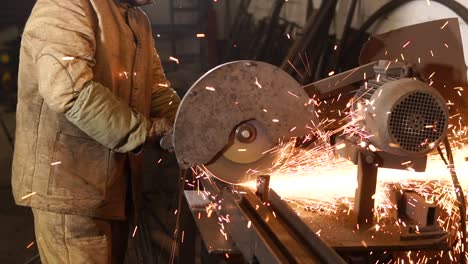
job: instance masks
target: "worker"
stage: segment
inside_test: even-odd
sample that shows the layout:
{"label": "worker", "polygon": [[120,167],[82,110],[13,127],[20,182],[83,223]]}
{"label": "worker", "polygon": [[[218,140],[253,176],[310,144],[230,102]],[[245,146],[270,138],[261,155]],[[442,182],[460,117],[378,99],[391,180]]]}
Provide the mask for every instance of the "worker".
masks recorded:
{"label": "worker", "polygon": [[129,224],[139,207],[139,193],[144,145],[171,131],[180,99],[165,78],[159,57],[154,47],[151,26],[146,15],[138,6],[149,4],[152,0],[37,0],[23,32],[20,55],[17,123],[12,178],[13,194],[18,205],[31,207],[33,212],[37,245],[43,263],[123,263],[128,235],[135,230],[135,222],[130,229]]}

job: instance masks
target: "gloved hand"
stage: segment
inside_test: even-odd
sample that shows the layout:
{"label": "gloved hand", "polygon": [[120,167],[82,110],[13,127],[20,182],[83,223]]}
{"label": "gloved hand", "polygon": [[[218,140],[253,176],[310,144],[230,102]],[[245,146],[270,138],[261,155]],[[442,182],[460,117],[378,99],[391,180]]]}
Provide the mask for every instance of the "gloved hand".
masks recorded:
{"label": "gloved hand", "polygon": [[[165,118],[153,118],[149,120],[147,130],[146,142],[152,144],[156,143],[158,139],[166,135],[168,135],[172,134],[173,128],[173,123],[168,120]],[[141,145],[135,149],[130,152],[135,155],[139,155],[142,151],[143,149],[143,145]]]}
{"label": "gloved hand", "polygon": [[158,138],[165,135],[171,134],[173,130],[173,123],[168,120],[169,119],[163,118],[153,118],[149,127],[148,130],[147,138],[150,140],[155,140],[153,139]]}

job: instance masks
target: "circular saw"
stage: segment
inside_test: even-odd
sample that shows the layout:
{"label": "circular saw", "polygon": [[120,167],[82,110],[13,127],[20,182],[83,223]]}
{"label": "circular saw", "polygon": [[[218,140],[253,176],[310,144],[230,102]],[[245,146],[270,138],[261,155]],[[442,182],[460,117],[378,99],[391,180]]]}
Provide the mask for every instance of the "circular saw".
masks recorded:
{"label": "circular saw", "polygon": [[179,165],[183,168],[189,168],[195,166],[202,166],[212,175],[222,181],[233,184],[238,184],[251,180],[253,176],[266,171],[274,165],[278,155],[277,147],[282,141],[308,134],[314,118],[313,109],[308,96],[301,86],[289,75],[275,66],[266,63],[255,61],[237,61],[221,65],[208,72],[192,85],[182,100],[176,116],[172,142]]}

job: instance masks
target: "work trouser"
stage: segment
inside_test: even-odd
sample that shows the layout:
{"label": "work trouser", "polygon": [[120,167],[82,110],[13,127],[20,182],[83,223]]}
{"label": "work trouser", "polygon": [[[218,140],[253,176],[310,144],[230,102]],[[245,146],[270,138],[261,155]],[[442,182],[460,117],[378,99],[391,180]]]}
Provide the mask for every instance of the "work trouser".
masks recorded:
{"label": "work trouser", "polygon": [[106,220],[83,216],[62,214],[33,209],[36,239],[42,263],[47,264],[110,264],[123,263],[127,246],[128,234],[128,221]]}

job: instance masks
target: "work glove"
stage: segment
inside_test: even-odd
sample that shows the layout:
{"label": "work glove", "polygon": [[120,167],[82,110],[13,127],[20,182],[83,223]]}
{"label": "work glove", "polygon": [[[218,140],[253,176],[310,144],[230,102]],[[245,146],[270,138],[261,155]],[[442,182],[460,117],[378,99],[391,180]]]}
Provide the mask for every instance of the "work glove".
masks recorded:
{"label": "work glove", "polygon": [[[168,120],[169,119],[163,118],[153,118],[149,120],[147,129],[146,142],[152,145],[152,144],[156,144],[157,140],[167,135],[171,135],[173,130],[173,123]],[[138,146],[138,147],[131,151],[131,153],[137,155],[141,153],[143,149],[143,145]]]}
{"label": "work glove", "polygon": [[148,129],[147,140],[152,141],[162,136],[172,134],[173,130],[173,123],[168,120],[169,119],[163,118],[151,118],[151,123]]}

